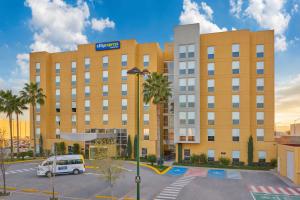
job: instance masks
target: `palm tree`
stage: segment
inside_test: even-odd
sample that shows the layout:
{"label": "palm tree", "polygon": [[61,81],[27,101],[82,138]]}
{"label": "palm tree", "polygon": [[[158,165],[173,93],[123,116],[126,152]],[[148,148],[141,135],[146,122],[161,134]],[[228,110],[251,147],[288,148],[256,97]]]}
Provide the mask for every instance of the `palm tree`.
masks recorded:
{"label": "palm tree", "polygon": [[17,96],[12,94],[12,92],[11,90],[7,90],[5,91],[1,90],[0,93],[2,104],[2,111],[6,114],[9,119],[10,138],[10,140],[11,146],[10,144],[11,152],[11,159],[13,159],[13,141],[12,124],[12,116],[14,112],[14,106],[16,103]]}
{"label": "palm tree", "polygon": [[143,84],[143,98],[144,102],[148,104],[151,100],[153,104],[157,105],[157,136],[158,140],[157,151],[161,159],[163,156],[163,142],[161,134],[160,125],[161,127],[160,120],[161,108],[163,104],[168,102],[169,97],[172,97],[170,85],[171,84],[168,80],[168,77],[161,74],[157,72],[152,72],[154,73],[151,73]]}
{"label": "palm tree", "polygon": [[17,126],[17,156],[19,156],[19,145],[20,141],[19,124],[19,115],[22,115],[23,114],[23,110],[27,110],[26,103],[22,97],[18,96],[16,100],[15,99],[14,112],[16,116]]}
{"label": "palm tree", "polygon": [[35,159],[36,153],[36,139],[35,114],[35,110],[36,104],[44,105],[46,96],[43,92],[43,89],[38,87],[38,84],[31,82],[30,84],[26,83],[24,88],[23,89],[20,93],[21,94],[21,98],[27,103],[31,105],[32,117],[32,122],[34,142],[34,147],[33,156]]}

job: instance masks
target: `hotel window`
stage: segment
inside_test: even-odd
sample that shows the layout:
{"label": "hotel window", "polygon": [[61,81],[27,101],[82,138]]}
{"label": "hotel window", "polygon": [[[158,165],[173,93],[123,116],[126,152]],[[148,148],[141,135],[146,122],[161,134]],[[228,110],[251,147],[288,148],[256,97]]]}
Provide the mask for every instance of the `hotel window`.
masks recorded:
{"label": "hotel window", "polygon": [[257,125],[263,125],[264,123],[264,112],[258,112],[257,111],[256,116]]}
{"label": "hotel window", "polygon": [[102,64],[103,68],[107,68],[108,66],[109,61],[109,57],[107,56],[103,56],[102,59]]}
{"label": "hotel window", "polygon": [[207,117],[208,115],[208,125],[214,125],[215,123],[215,113],[213,112],[208,112],[207,115],[208,113]]}
{"label": "hotel window", "polygon": [[186,141],[186,137],[187,133],[186,135],[186,129],[184,128],[180,128],[179,131],[179,135],[180,139],[179,137],[180,141]]}
{"label": "hotel window", "polygon": [[183,75],[186,74],[186,62],[179,62],[179,75]]}
{"label": "hotel window", "polygon": [[72,112],[76,112],[76,101],[72,101]]}
{"label": "hotel window", "polygon": [[234,125],[238,125],[240,122],[240,113],[238,112],[232,112],[232,124]]}
{"label": "hotel window", "polygon": [[[60,102],[56,102],[56,112],[60,112]],[[37,105],[39,105],[38,103]]]}
{"label": "hotel window", "polygon": [[256,133],[257,141],[264,141],[264,129],[256,129]]}
{"label": "hotel window", "polygon": [[105,100],[102,100],[102,107],[103,111],[107,111],[108,109],[109,103],[107,99],[103,99]]}
{"label": "hotel window", "polygon": [[74,133],[78,132],[77,131],[76,128],[72,128],[71,132]]}
{"label": "hotel window", "polygon": [[72,60],[71,67],[72,74],[76,73],[76,63],[77,62],[73,61]]}
{"label": "hotel window", "polygon": [[266,162],[266,152],[264,151],[258,151],[258,161],[261,162]]}
{"label": "hotel window", "polygon": [[122,114],[121,118],[122,116],[122,125],[127,125],[127,114]]}
{"label": "hotel window", "polygon": [[181,59],[186,58],[186,46],[182,45],[180,46],[179,47],[179,58]]}
{"label": "hotel window", "polygon": [[186,112],[179,112],[179,118],[180,124],[184,125],[185,123],[186,125],[186,121],[187,115],[186,117]]}
{"label": "hotel window", "polygon": [[122,110],[127,110],[127,99],[122,99],[121,102],[122,106]]}
{"label": "hotel window", "polygon": [[85,97],[89,97],[90,95],[90,86],[85,86]]}
{"label": "hotel window", "polygon": [[207,129],[208,141],[215,141],[215,129]]}
{"label": "hotel window", "polygon": [[141,157],[146,158],[147,156],[147,148],[142,148]]}
{"label": "hotel window", "polygon": [[232,141],[237,142],[240,140],[240,129],[232,129]]}
{"label": "hotel window", "polygon": [[195,45],[191,44],[193,45],[188,45],[188,56],[189,58],[193,58],[195,55]]}
{"label": "hotel window", "polygon": [[59,87],[60,85],[60,76],[56,76],[55,83],[56,81],[56,86]]}
{"label": "hotel window", "polygon": [[85,72],[85,83],[88,84],[90,83],[90,72]]}
{"label": "hotel window", "polygon": [[144,106],[144,111],[149,111],[150,105],[150,103],[145,103],[144,101],[143,108]]}
{"label": "hotel window", "polygon": [[258,62],[256,62],[256,73],[259,74],[264,74],[264,62],[262,61]]}
{"label": "hotel window", "polygon": [[232,162],[235,163],[239,163],[240,157],[240,151],[232,151]]}
{"label": "hotel window", "polygon": [[60,116],[57,115],[56,118],[56,124],[59,125],[60,125]]}
{"label": "hotel window", "polygon": [[76,75],[72,75],[72,86],[76,86]]}
{"label": "hotel window", "polygon": [[76,98],[76,88],[72,88],[72,92],[71,90],[72,96],[72,100],[75,100]]}
{"label": "hotel window", "polygon": [[256,57],[259,58],[263,58],[264,56],[264,45],[260,44],[261,45],[256,45]]}
{"label": "hotel window", "polygon": [[121,87],[122,91],[121,92],[122,96],[126,96],[127,94],[127,84],[122,84]]}
{"label": "hotel window", "polygon": [[195,112],[189,112],[187,113],[188,119],[188,124],[192,124],[190,125],[195,124]]}
{"label": "hotel window", "polygon": [[149,140],[149,131],[150,133],[149,129],[144,129],[143,133],[144,131],[144,140]]}
{"label": "hotel window", "polygon": [[233,61],[232,64],[232,74],[239,74],[240,72],[240,62],[238,61]]}
{"label": "hotel window", "polygon": [[188,81],[188,91],[194,91],[195,89],[195,78],[189,78]]}
{"label": "hotel window", "polygon": [[207,96],[208,106],[208,108],[214,108],[215,106],[215,97],[213,96]]}
{"label": "hotel window", "polygon": [[107,125],[108,123],[108,114],[103,114],[102,119],[104,125]]}
{"label": "hotel window", "polygon": [[195,61],[189,61],[188,64],[188,74],[194,74],[195,72]]}
{"label": "hotel window", "polygon": [[215,151],[213,150],[208,150],[207,157],[208,157],[208,161],[214,161],[215,155]]}
{"label": "hotel window", "polygon": [[90,111],[90,100],[85,100],[85,111]]}
{"label": "hotel window", "polygon": [[184,149],[184,160],[190,160],[191,154],[190,153],[190,149]]}
{"label": "hotel window", "polygon": [[186,91],[187,81],[186,79],[179,79],[179,85],[180,91]]}
{"label": "hotel window", "polygon": [[39,74],[40,72],[40,63],[36,63],[35,67],[36,71],[36,74]]}
{"label": "hotel window", "polygon": [[40,104],[37,103],[36,106],[36,112],[40,112]]}
{"label": "hotel window", "polygon": [[214,47],[211,46],[207,48],[208,58],[209,59],[214,59]]}
{"label": "hotel window", "polygon": [[188,141],[195,141],[195,128],[188,128],[187,131]]}
{"label": "hotel window", "polygon": [[214,92],[215,88],[215,83],[214,79],[209,79],[208,81],[207,79],[208,91],[209,92]]}
{"label": "hotel window", "polygon": [[36,124],[40,124],[40,115],[36,115]]}
{"label": "hotel window", "polygon": [[36,128],[36,137],[37,139],[40,138],[41,132],[40,128]]}
{"label": "hotel window", "polygon": [[145,125],[149,125],[149,114],[144,114],[143,118],[144,124]]}
{"label": "hotel window", "polygon": [[89,70],[90,66],[90,58],[86,57],[84,60],[85,68],[87,70]]}
{"label": "hotel window", "polygon": [[108,96],[108,85],[103,85],[102,88],[102,95],[104,96]]}
{"label": "hotel window", "polygon": [[189,95],[187,96],[188,102],[188,107],[190,108],[194,108],[195,106],[195,95]]}
{"label": "hotel window", "polygon": [[58,74],[60,73],[60,63],[57,63],[55,64],[56,74]]}
{"label": "hotel window", "polygon": [[127,66],[127,55],[125,54],[123,54],[121,58],[121,62],[123,63],[121,63],[123,67]]}
{"label": "hotel window", "polygon": [[56,101],[59,101],[60,99],[60,89],[56,89]]}
{"label": "hotel window", "polygon": [[240,96],[238,95],[232,95],[232,108],[239,108],[240,104]]}
{"label": "hotel window", "polygon": [[256,98],[256,107],[259,108],[264,108],[264,96],[262,95],[257,95]]}
{"label": "hotel window", "polygon": [[232,47],[232,57],[239,57],[240,49],[240,45],[238,44],[233,44]]}
{"label": "hotel window", "polygon": [[214,63],[209,63],[207,64],[208,70],[208,75],[214,75],[215,66]]}
{"label": "hotel window", "polygon": [[232,78],[232,91],[236,92],[239,91],[240,87],[240,79],[238,78]]}
{"label": "hotel window", "polygon": [[143,63],[144,67],[148,67],[149,65],[149,59],[150,61],[149,55],[144,55],[143,58]]}
{"label": "hotel window", "polygon": [[40,82],[40,76],[36,76],[36,82],[39,86]]}
{"label": "hotel window", "polygon": [[60,129],[58,127],[56,130],[56,139],[60,139]]}
{"label": "hotel window", "polygon": [[257,78],[256,81],[256,88],[258,92],[263,91],[264,91],[264,78]]}
{"label": "hotel window", "polygon": [[186,95],[179,95],[179,104],[181,108],[187,107],[186,106],[186,104],[187,100]]}
{"label": "hotel window", "polygon": [[88,125],[90,124],[90,116],[91,115],[87,114],[85,116],[85,124]]}
{"label": "hotel window", "polygon": [[127,80],[127,70],[122,70],[121,72],[122,80],[125,81]]}
{"label": "hotel window", "polygon": [[71,117],[72,123],[73,126],[77,124],[76,123],[77,119],[75,118],[77,118],[76,115],[77,114],[72,114],[72,119]]}
{"label": "hotel window", "polygon": [[103,82],[107,82],[108,80],[108,71],[103,71],[102,74],[102,80]]}

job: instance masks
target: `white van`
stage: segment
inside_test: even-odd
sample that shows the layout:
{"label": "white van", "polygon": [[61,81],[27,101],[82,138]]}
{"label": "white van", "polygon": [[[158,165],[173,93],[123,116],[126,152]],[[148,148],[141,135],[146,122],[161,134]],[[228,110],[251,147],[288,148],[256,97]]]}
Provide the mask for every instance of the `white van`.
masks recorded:
{"label": "white van", "polygon": [[40,164],[37,169],[37,175],[40,176],[46,176],[50,177],[54,174],[73,174],[77,175],[77,174],[85,172],[85,168],[84,159],[82,155],[62,155],[60,156],[53,156],[47,159]]}

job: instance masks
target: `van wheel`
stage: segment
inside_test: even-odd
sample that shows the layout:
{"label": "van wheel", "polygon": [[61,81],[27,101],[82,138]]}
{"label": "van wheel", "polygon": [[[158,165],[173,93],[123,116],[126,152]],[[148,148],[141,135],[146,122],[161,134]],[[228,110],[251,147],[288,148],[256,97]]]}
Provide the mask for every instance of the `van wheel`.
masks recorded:
{"label": "van wheel", "polygon": [[74,169],[73,172],[74,175],[78,175],[79,174],[79,170],[78,169]]}
{"label": "van wheel", "polygon": [[47,171],[45,175],[50,178],[51,177],[54,175],[49,171],[48,172]]}

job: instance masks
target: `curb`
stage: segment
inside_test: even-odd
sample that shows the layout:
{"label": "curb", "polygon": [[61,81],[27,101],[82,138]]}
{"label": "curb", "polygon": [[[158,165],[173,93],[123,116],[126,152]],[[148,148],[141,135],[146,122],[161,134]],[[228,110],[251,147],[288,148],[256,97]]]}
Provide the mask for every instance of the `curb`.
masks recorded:
{"label": "curb", "polygon": [[39,192],[39,190],[32,188],[24,188],[26,189],[22,189],[19,191],[30,193],[35,193]]}
{"label": "curb", "polygon": [[[140,163],[140,166],[146,167],[152,170],[158,174],[161,175],[163,175],[169,171],[172,167],[170,166],[165,169],[166,170],[160,171],[154,167],[150,165],[144,163]],[[131,163],[136,165],[136,162],[132,162],[134,161],[130,162]]]}
{"label": "curb", "polygon": [[104,199],[117,200],[117,197],[111,196],[104,196],[98,195],[96,196],[95,197],[95,198],[100,199]]}
{"label": "curb", "polygon": [[10,164],[25,163],[35,161],[41,161],[45,159],[31,159],[30,160],[26,160],[12,161],[8,161],[4,163],[6,164]]}

